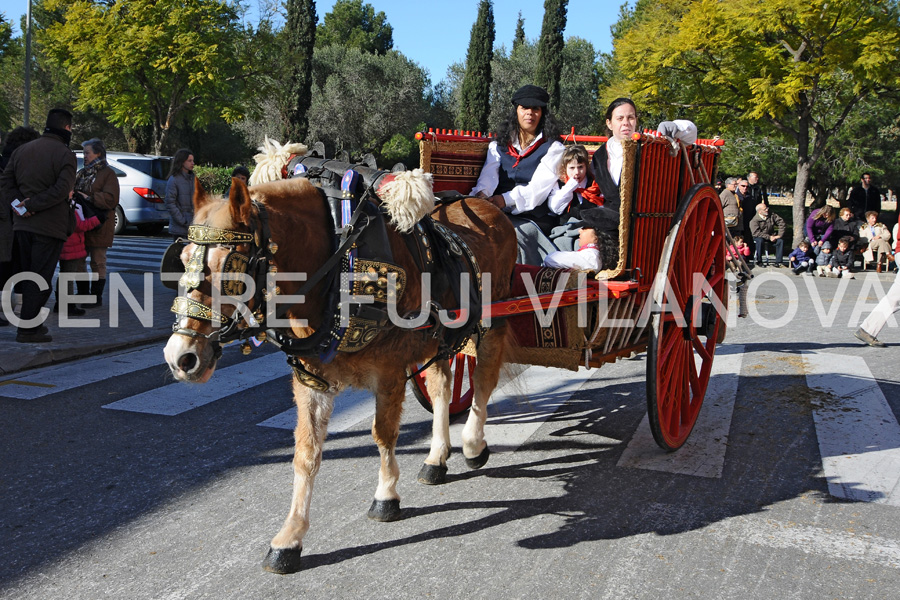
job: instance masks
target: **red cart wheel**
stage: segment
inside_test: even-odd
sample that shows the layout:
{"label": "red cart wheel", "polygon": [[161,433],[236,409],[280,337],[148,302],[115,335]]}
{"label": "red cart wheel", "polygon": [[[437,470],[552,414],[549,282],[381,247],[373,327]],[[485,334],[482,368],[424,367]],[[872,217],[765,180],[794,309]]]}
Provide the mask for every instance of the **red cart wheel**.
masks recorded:
{"label": "red cart wheel", "polygon": [[647,397],[649,421],[653,435],[659,446],[668,451],[676,450],[687,440],[699,414],[710,377],[717,341],[724,330],[726,291],[723,213],[719,197],[711,186],[701,183],[688,190],[680,203],[664,246],[653,292],[654,307],[648,351]]}
{"label": "red cart wheel", "polygon": [[[467,411],[472,404],[474,393],[473,375],[476,363],[476,357],[460,353],[450,360],[451,378],[451,399],[448,413],[452,416]],[[412,390],[419,403],[429,412],[433,412],[432,403],[426,385],[426,378],[425,371],[414,375]]]}

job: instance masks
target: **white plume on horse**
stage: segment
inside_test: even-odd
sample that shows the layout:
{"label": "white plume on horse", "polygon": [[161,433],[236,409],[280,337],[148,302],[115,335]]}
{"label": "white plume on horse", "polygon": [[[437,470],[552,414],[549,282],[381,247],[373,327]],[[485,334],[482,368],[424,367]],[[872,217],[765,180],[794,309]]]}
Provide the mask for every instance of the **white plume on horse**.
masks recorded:
{"label": "white plume on horse", "polygon": [[306,155],[308,148],[304,144],[291,142],[281,145],[278,141],[270,139],[266,136],[263,145],[257,149],[261,152],[253,157],[257,164],[250,178],[249,185],[255,185],[261,183],[275,181],[282,179],[282,170],[294,156]]}
{"label": "white plume on horse", "polygon": [[419,167],[411,171],[398,173],[394,179],[384,184],[380,189],[378,193],[383,203],[386,207],[393,223],[399,232],[404,233],[411,231],[416,223],[433,211],[435,204],[432,175]]}

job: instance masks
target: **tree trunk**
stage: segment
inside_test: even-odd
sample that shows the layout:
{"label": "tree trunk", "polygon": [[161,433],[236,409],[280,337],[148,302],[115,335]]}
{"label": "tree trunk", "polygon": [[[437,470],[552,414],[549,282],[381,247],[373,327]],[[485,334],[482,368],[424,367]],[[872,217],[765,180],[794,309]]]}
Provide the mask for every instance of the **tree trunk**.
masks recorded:
{"label": "tree trunk", "polygon": [[793,196],[793,208],[792,212],[793,220],[793,232],[792,247],[796,247],[803,240],[806,235],[805,224],[806,219],[805,206],[806,194],[810,171],[810,165],[807,157],[798,158],[797,171],[795,182]]}

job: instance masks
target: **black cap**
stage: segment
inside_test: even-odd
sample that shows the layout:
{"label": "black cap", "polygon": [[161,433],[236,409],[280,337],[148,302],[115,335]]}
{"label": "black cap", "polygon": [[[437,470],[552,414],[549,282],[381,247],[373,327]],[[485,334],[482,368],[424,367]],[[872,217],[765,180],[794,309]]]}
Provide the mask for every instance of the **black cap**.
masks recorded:
{"label": "black cap", "polygon": [[530,107],[546,107],[549,100],[549,94],[541,87],[529,84],[521,87],[514,93],[511,100],[514,105]]}
{"label": "black cap", "polygon": [[618,218],[612,210],[601,207],[597,207],[583,210],[580,213],[581,220],[573,225],[584,228],[593,229],[597,231],[614,231],[618,229]]}

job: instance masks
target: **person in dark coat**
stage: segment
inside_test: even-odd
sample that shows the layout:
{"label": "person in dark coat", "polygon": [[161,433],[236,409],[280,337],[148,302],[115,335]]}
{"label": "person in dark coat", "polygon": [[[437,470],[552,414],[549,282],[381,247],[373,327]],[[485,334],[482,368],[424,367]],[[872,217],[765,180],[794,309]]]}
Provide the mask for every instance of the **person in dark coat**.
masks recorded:
{"label": "person in dark coat", "polygon": [[[6,295],[5,286],[14,273],[13,261],[14,245],[13,222],[13,207],[0,208],[0,294]],[[7,136],[0,155],[0,173],[6,167],[14,151],[22,145],[41,137],[34,128],[21,126],[12,130]],[[0,326],[6,326],[10,323],[4,318],[0,310]],[[7,290],[10,295],[12,290]]]}
{"label": "person in dark coat", "polygon": [[865,221],[865,213],[869,211],[873,211],[877,213],[881,213],[881,196],[879,188],[871,183],[871,177],[869,173],[863,173],[860,181],[860,185],[856,186],[852,189],[848,199],[848,205],[857,220],[861,221]]}
{"label": "person in dark coat", "polygon": [[70,194],[75,183],[76,159],[68,147],[71,137],[72,114],[62,109],[53,109],[49,112],[43,135],[38,139],[25,144],[15,151],[0,178],[0,197],[7,206],[15,200],[21,200],[24,213],[14,215],[13,227],[16,246],[16,272],[32,272],[47,283],[43,291],[32,278],[22,282],[23,301],[20,316],[23,322],[18,329],[16,340],[21,343],[37,343],[53,341],[47,328],[37,323],[40,310],[49,298],[52,278],[64,243],[74,229],[75,218],[70,205]]}
{"label": "person in dark coat", "polygon": [[[115,210],[119,203],[120,190],[118,180],[114,171],[106,162],[107,152],[104,143],[97,138],[83,142],[84,167],[76,176],[75,191],[98,212],[104,213],[105,219],[103,224],[98,228],[87,231],[84,236],[87,254],[90,258],[91,271],[97,275],[97,279],[92,281],[86,280],[77,282],[79,296],[90,295],[95,296],[94,301],[82,304],[82,308],[93,308],[102,306],[102,297],[107,279],[106,258],[108,249],[113,246],[115,225]],[[87,273],[87,263],[83,258],[77,272]]]}

